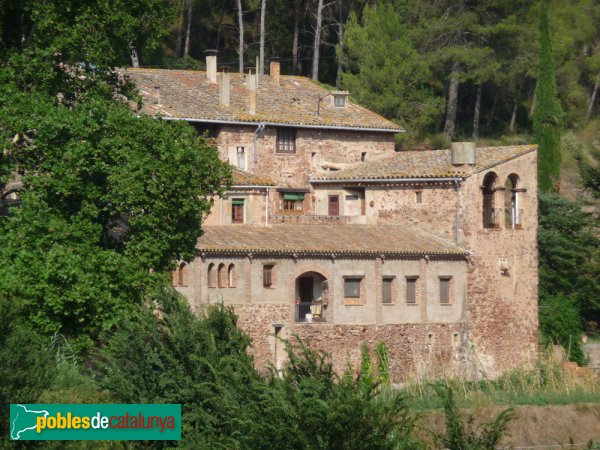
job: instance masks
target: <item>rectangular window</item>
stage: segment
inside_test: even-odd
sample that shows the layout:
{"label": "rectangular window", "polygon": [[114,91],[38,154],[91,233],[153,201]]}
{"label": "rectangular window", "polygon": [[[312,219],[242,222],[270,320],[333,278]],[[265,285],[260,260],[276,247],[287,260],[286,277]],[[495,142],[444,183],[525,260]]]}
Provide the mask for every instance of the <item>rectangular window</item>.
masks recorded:
{"label": "rectangular window", "polygon": [[406,280],[406,302],[409,304],[415,304],[416,302],[416,289],[417,277],[407,277]]}
{"label": "rectangular window", "polygon": [[295,139],[296,141],[296,130],[293,128],[281,127],[277,128],[276,143],[276,153],[295,154],[296,152]]}
{"label": "rectangular window", "polygon": [[449,304],[450,302],[450,285],[451,277],[441,277],[439,278],[440,282],[440,303],[443,304]]}
{"label": "rectangular window", "polygon": [[236,151],[237,161],[237,165],[238,169],[242,170],[246,170],[246,155],[245,148],[243,147],[237,147]]}
{"label": "rectangular window", "polygon": [[347,298],[360,298],[360,290],[361,278],[344,278],[344,296]]}
{"label": "rectangular window", "polygon": [[304,193],[283,193],[283,211],[292,212],[302,212],[303,210]]}
{"label": "rectangular window", "polygon": [[273,283],[273,273],[274,265],[264,265],[263,268],[263,286],[266,287],[271,287]]}
{"label": "rectangular window", "polygon": [[244,224],[244,199],[238,199],[234,198],[232,201],[232,223],[239,224]]}
{"label": "rectangular window", "polygon": [[392,277],[383,277],[382,282],[382,303],[391,303],[393,302],[393,298],[392,289],[394,278]]}
{"label": "rectangular window", "polygon": [[416,192],[415,190],[415,199],[416,203],[422,203],[422,192],[421,190],[417,190]]}

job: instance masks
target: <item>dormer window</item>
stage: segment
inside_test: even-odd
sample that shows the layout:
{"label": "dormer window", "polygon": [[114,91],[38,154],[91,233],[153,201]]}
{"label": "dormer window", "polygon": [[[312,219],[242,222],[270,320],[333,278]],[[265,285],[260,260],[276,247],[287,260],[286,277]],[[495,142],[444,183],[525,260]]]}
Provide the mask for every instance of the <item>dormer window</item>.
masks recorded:
{"label": "dormer window", "polygon": [[343,108],[347,107],[348,103],[348,95],[349,95],[348,91],[334,91],[333,93],[332,91],[333,106],[336,108]]}

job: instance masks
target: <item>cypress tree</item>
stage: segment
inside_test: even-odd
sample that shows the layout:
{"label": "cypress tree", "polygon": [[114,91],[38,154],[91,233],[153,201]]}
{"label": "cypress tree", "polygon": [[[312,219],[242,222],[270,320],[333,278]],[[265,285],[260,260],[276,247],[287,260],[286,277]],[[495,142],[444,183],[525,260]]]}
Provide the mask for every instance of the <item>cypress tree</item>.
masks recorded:
{"label": "cypress tree", "polygon": [[561,155],[560,139],[561,135],[560,129],[562,112],[558,97],[555,72],[555,67],[549,30],[548,19],[548,0],[543,0],[541,7],[539,33],[539,58],[538,75],[535,99],[536,107],[533,122],[534,141],[538,144],[538,184],[541,192],[559,191]]}

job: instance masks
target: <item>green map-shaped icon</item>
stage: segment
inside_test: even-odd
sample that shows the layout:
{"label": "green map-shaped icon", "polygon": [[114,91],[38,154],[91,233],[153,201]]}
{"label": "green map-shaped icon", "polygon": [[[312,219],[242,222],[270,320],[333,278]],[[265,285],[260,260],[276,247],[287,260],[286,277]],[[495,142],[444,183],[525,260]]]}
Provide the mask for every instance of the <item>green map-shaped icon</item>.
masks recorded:
{"label": "green map-shaped icon", "polygon": [[13,418],[11,424],[11,439],[18,440],[22,438],[21,434],[29,430],[35,430],[37,425],[37,417],[41,416],[46,417],[50,414],[44,410],[30,410],[21,404],[17,404],[15,409]]}

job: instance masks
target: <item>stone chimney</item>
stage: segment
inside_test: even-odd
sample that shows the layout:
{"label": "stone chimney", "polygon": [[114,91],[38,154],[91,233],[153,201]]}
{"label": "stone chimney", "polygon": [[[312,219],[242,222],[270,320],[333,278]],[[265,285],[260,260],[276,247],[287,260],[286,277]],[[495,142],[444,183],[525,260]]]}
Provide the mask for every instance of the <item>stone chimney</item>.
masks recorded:
{"label": "stone chimney", "polygon": [[219,104],[222,106],[229,106],[230,98],[230,80],[229,67],[224,66],[222,72],[220,76],[219,91]]}
{"label": "stone chimney", "polygon": [[451,161],[452,165],[458,165],[456,166],[467,164],[472,165],[476,165],[476,146],[475,142],[453,142],[451,145]]}
{"label": "stone chimney", "polygon": [[278,85],[279,85],[280,81],[280,62],[279,58],[271,58],[270,63],[270,77],[272,82]]}
{"label": "stone chimney", "polygon": [[256,81],[257,75],[253,72],[255,68],[249,67],[251,68],[247,68],[246,81],[246,88],[248,92],[249,98],[248,112],[253,115],[256,113]]}
{"label": "stone chimney", "polygon": [[206,57],[206,69],[207,77],[210,83],[217,84],[217,58],[218,50],[207,50],[203,53],[205,53]]}

